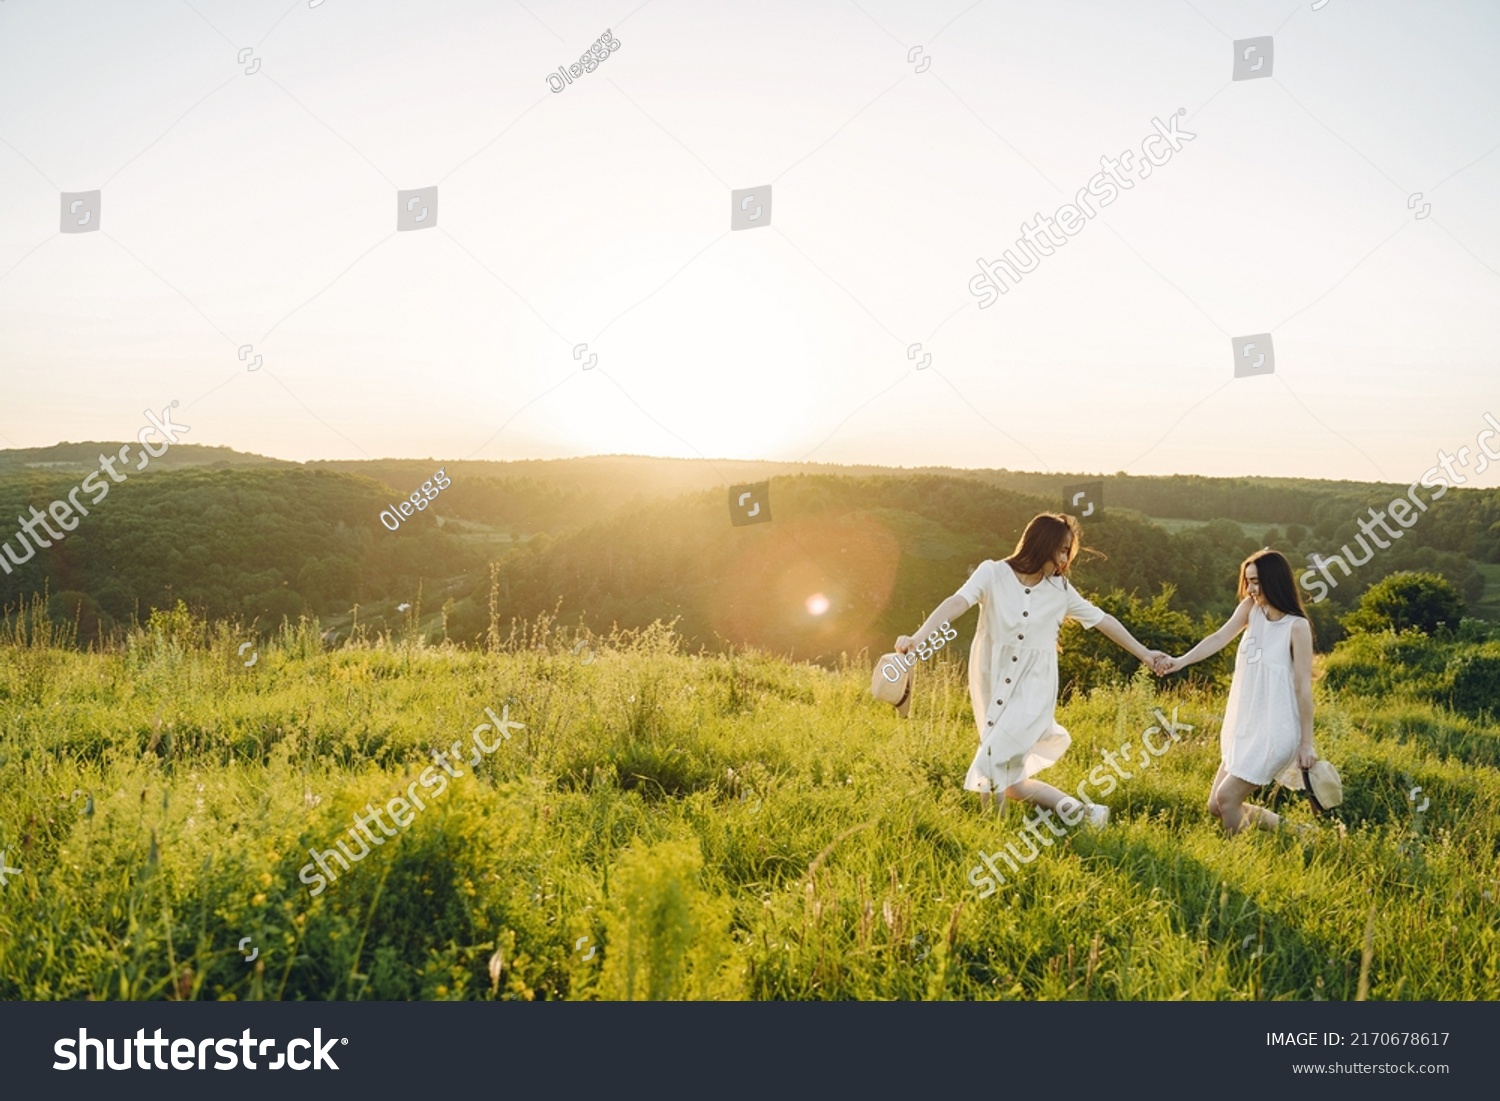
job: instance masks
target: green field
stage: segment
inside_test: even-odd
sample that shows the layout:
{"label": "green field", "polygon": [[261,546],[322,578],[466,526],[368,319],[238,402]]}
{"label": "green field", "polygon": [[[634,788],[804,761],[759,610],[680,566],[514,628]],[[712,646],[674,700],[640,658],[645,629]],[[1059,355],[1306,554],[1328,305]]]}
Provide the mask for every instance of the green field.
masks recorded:
{"label": "green field", "polygon": [[[942,657],[919,671],[911,720],[869,700],[866,663],[830,670],[754,654],[686,655],[664,627],[574,648],[542,627],[478,653],[380,637],[325,651],[311,624],[260,644],[248,669],[232,634],[171,614],[105,654],[10,642],[0,646],[0,845],[13,872],[0,892],[0,999],[468,999],[711,998],[744,999],[1354,999],[1417,999],[1495,999],[1500,993],[1496,847],[1500,837],[1500,741],[1493,730],[1413,702],[1318,698],[1318,746],[1344,773],[1343,821],[1306,836],[1255,834],[1224,840],[1202,806],[1216,763],[1220,694],[1191,694],[1147,678],[1073,699],[1059,714],[1075,745],[1045,777],[1071,789],[1108,749],[1139,738],[1158,705],[1195,729],[1107,798],[1115,817],[1105,832],[1070,831],[986,900],[967,879],[979,855],[1017,837],[1019,806],[999,823],[959,787],[976,739],[958,666]],[[460,772],[402,827],[313,897],[298,871],[351,827],[351,815],[410,791],[437,750],[460,741]],[[489,707],[525,727],[471,767],[469,735]],[[1311,822],[1307,808],[1280,794],[1292,821]],[[248,936],[259,958],[247,965],[238,944]]]}

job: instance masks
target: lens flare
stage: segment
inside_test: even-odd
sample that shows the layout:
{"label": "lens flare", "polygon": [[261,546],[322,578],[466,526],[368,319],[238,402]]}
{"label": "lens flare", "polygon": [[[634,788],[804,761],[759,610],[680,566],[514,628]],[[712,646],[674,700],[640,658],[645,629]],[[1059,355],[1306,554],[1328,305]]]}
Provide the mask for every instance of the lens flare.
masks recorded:
{"label": "lens flare", "polygon": [[807,598],[805,606],[810,615],[821,616],[830,608],[830,600],[823,593],[815,593]]}
{"label": "lens flare", "polygon": [[[884,523],[867,514],[834,518],[788,519],[775,533],[780,539],[732,540],[739,547],[720,568],[721,583],[700,609],[715,631],[727,639],[812,661],[836,660],[841,653],[887,646],[886,631],[873,628],[891,598],[901,556],[899,541]],[[776,519],[775,524],[736,530],[764,532],[784,521]],[[798,553],[788,555],[785,542],[797,547]],[[815,598],[827,603],[820,608],[810,602]]]}

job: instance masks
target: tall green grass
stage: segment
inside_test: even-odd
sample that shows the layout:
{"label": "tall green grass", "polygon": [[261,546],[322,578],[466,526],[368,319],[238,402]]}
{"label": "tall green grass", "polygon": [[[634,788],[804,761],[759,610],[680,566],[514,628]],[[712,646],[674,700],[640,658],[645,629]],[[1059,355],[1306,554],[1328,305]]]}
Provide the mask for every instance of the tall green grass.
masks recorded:
{"label": "tall green grass", "polygon": [[[236,651],[244,636],[166,613],[107,650],[82,654],[37,622],[12,622],[0,647],[0,847],[20,870],[0,891],[0,998],[218,999],[731,998],[774,999],[1351,999],[1365,982],[1370,999],[1464,999],[1500,997],[1496,902],[1500,785],[1493,728],[1398,698],[1319,698],[1317,741],[1345,775],[1346,805],[1314,835],[1222,835],[1203,807],[1217,761],[1222,694],[1194,693],[1149,679],[1076,697],[1059,712],[1075,746],[1044,778],[1070,789],[1164,707],[1195,729],[1109,797],[1114,819],[1104,832],[1073,831],[982,901],[967,878],[979,855],[1015,837],[1023,810],[985,816],[960,785],[976,742],[960,669],[944,655],[919,668],[910,720],[869,699],[863,658],[831,671],[754,653],[687,655],[667,627],[597,639],[579,653],[544,620],[480,653],[364,634],[331,651],[308,622],[256,643],[256,665]],[[443,750],[504,706],[526,728],[451,783],[412,823],[312,898],[298,871],[348,829],[353,813],[402,793]],[[1312,821],[1304,805],[1282,794],[1275,803],[1293,822]],[[247,936],[259,955],[248,965],[237,944]]]}

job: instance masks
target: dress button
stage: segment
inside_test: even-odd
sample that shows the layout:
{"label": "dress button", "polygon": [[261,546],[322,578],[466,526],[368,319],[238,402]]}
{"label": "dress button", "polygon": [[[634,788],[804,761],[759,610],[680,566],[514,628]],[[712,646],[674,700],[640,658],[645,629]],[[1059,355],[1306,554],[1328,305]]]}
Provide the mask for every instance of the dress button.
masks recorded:
{"label": "dress button", "polygon": [[1029,615],[1029,611],[1023,611],[1023,617],[1028,617]]}
{"label": "dress button", "polygon": [[1018,661],[1018,657],[1013,655],[1012,660],[1014,662]]}
{"label": "dress button", "polygon": [[1005,683],[1011,683],[1011,678],[1007,677],[1006,679],[1005,677]]}
{"label": "dress button", "polygon": [[997,699],[996,703],[999,705],[1003,704],[1003,699]]}
{"label": "dress button", "polygon": [[1026,594],[1030,594],[1031,590],[1030,588],[1027,588],[1024,590]]}
{"label": "dress button", "polygon": [[1024,634],[1018,634],[1018,639],[1024,639]]}

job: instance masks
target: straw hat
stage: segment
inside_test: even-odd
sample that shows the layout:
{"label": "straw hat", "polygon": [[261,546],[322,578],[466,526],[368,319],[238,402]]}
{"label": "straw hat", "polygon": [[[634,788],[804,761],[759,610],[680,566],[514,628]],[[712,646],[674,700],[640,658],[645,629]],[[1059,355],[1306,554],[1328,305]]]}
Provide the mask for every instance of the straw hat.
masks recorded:
{"label": "straw hat", "polygon": [[872,673],[870,692],[874,699],[894,705],[901,718],[908,717],[911,700],[911,664],[915,664],[916,658],[889,652],[881,657]]}
{"label": "straw hat", "polygon": [[1310,801],[1316,811],[1329,811],[1342,803],[1342,782],[1336,769],[1329,761],[1319,758],[1310,769],[1299,769],[1294,761],[1278,776],[1278,780],[1290,790],[1308,792]]}

